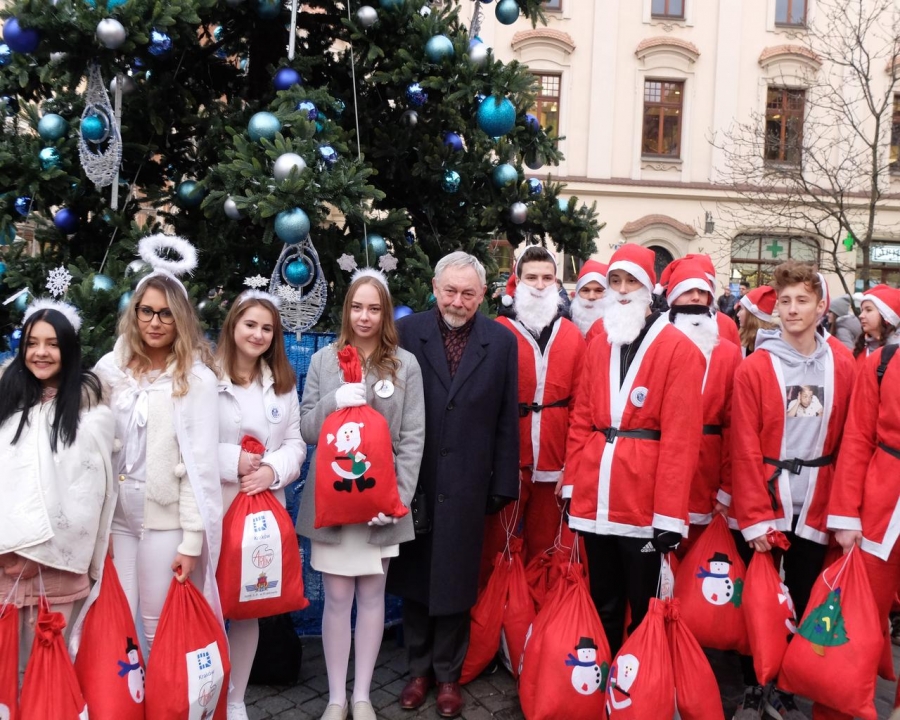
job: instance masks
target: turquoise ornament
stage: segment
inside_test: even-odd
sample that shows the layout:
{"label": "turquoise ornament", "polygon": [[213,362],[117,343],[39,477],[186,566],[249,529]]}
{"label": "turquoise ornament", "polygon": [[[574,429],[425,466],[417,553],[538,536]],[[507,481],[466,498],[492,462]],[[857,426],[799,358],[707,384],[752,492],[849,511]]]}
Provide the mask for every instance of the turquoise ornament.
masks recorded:
{"label": "turquoise ornament", "polygon": [[265,111],[254,114],[251,118],[248,124],[248,132],[250,137],[254,142],[258,142],[264,138],[273,142],[277,133],[281,131],[282,125],[280,121],[273,113]]}
{"label": "turquoise ornament", "polygon": [[446,59],[452,59],[455,53],[452,41],[446,35],[436,35],[428,40],[425,46],[425,54],[432,63],[439,63]]}
{"label": "turquoise ornament", "polygon": [[518,172],[514,165],[506,163],[497,165],[492,172],[492,181],[496,189],[501,189],[509,186],[518,181]]}
{"label": "turquoise ornament", "polygon": [[83,138],[88,142],[97,143],[103,141],[108,135],[108,125],[105,119],[99,115],[89,115],[82,120],[81,125],[81,133]]}
{"label": "turquoise ornament", "polygon": [[364,244],[361,243],[364,253],[368,248],[368,255],[370,260],[373,258],[379,258],[388,253],[387,243],[382,235],[374,233],[369,233]]}
{"label": "turquoise ornament", "polygon": [[312,269],[305,260],[298,258],[284,265],[282,273],[285,281],[290,285],[296,288],[302,287],[309,283],[312,277]]}
{"label": "turquoise ornament", "polygon": [[294,208],[291,210],[283,211],[277,214],[274,225],[274,229],[277,236],[285,243],[291,245],[298,243],[305,239],[309,234],[311,226],[310,220],[307,214],[301,208]]}
{"label": "turquoise ornament", "polygon": [[282,9],[282,4],[281,0],[257,0],[253,6],[257,16],[264,20],[274,20],[278,18]]}
{"label": "turquoise ornament", "polygon": [[441,182],[441,186],[444,191],[449,194],[454,194],[459,190],[461,179],[459,173],[454,170],[447,170],[444,174]]}
{"label": "turquoise ornament", "polygon": [[94,291],[104,292],[108,292],[113,290],[115,286],[115,282],[108,276],[101,274],[97,274],[93,276],[92,287]]}
{"label": "turquoise ornament", "polygon": [[479,105],[476,116],[479,128],[489,136],[495,138],[509,133],[515,125],[516,114],[515,105],[507,98],[499,98],[495,96],[489,96]]}
{"label": "turquoise ornament", "polygon": [[206,194],[206,190],[197,182],[192,180],[187,180],[178,184],[176,188],[176,198],[177,204],[181,207],[190,209],[198,207],[202,202]]}
{"label": "turquoise ornament", "polygon": [[46,142],[54,142],[65,136],[68,130],[68,123],[62,116],[52,113],[48,113],[41,118],[38,124],[38,132],[41,138]]}
{"label": "turquoise ornament", "polygon": [[125,311],[128,307],[133,296],[133,291],[125,291],[120,298],[118,305],[118,311],[121,313]]}
{"label": "turquoise ornament", "polygon": [[500,23],[506,25],[512,25],[518,20],[520,12],[520,8],[516,0],[500,0],[495,9],[495,16]]}
{"label": "turquoise ornament", "polygon": [[7,266],[5,262],[0,261],[0,280],[4,276],[7,270]]}
{"label": "turquoise ornament", "polygon": [[53,147],[46,147],[41,150],[39,154],[39,159],[42,169],[46,171],[52,168],[59,166],[61,159],[60,155],[57,149]]}

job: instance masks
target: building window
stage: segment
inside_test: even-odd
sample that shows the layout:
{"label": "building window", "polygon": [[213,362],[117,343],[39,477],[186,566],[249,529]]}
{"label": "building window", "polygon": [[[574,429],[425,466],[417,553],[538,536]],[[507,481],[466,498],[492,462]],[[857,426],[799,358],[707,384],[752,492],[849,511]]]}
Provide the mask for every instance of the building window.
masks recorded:
{"label": "building window", "polygon": [[900,95],[895,95],[893,103],[890,156],[890,168],[892,172],[900,172]]}
{"label": "building window", "polygon": [[800,165],[801,158],[805,97],[805,91],[781,88],[769,88],[767,94],[766,116],[765,157],[766,162]]}
{"label": "building window", "polygon": [[678,158],[680,154],[680,146],[684,82],[648,80],[645,82],[643,119],[642,156],[648,156]]}
{"label": "building window", "polygon": [[510,243],[504,239],[491,241],[489,253],[497,266],[498,273],[508,275],[512,272],[514,263],[514,250]]}
{"label": "building window", "polygon": [[559,134],[560,120],[559,113],[561,76],[557,74],[547,74],[535,73],[534,75],[539,85],[538,94],[536,98],[535,105],[531,112],[535,114],[539,121],[541,126],[545,131]]}
{"label": "building window", "polygon": [[807,0],[776,0],[776,8],[775,21],[777,25],[800,26],[805,26],[806,22],[806,10]]}
{"label": "building window", "polygon": [[576,283],[584,261],[574,255],[568,254],[564,254],[562,259],[563,271],[563,283]]}
{"label": "building window", "polygon": [[651,9],[651,16],[657,18],[684,19],[684,0],[652,0]]}
{"label": "building window", "polygon": [[[896,288],[900,286],[900,243],[894,243],[875,240],[869,245],[870,261],[869,287],[882,283]],[[857,245],[856,250],[856,259],[857,277],[855,285],[855,291],[864,291],[863,282],[858,276],[863,264],[863,250]]]}
{"label": "building window", "polygon": [[544,0],[544,9],[550,11],[559,12],[562,8],[561,9],[562,0]]}
{"label": "building window", "polygon": [[797,236],[775,235],[739,235],[732,241],[732,279],[738,282],[747,281],[752,288],[772,283],[774,267],[788,259],[819,264],[820,252],[818,243],[812,238]]}

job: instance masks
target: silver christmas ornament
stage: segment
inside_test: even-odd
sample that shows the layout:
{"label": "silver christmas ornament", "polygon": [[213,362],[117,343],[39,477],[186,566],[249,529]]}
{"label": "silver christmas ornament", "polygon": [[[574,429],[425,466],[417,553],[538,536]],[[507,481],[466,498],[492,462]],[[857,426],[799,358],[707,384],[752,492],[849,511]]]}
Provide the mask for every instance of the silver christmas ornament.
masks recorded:
{"label": "silver christmas ornament", "polygon": [[126,268],[125,275],[127,277],[138,274],[144,271],[147,267],[147,263],[140,259],[137,259],[130,262]]}
{"label": "silver christmas ornament", "polygon": [[515,202],[510,207],[510,221],[515,224],[523,224],[527,218],[527,206],[521,202]]}
{"label": "silver christmas ornament", "polygon": [[50,54],[50,60],[51,64],[57,64],[65,60],[68,54],[64,52],[56,52]]}
{"label": "silver christmas ornament", "polygon": [[305,170],[307,166],[303,158],[299,155],[295,153],[284,153],[276,159],[273,169],[273,175],[276,180],[280,182],[287,179],[290,175],[293,168],[297,168],[297,177]]}
{"label": "silver christmas ornament", "polygon": [[427,17],[432,13],[431,9],[428,5],[424,5],[419,11],[420,15],[423,17]]}
{"label": "silver christmas ornament", "polygon": [[357,17],[360,24],[365,28],[372,27],[378,20],[378,15],[376,9],[370,6],[362,6],[357,12]]}
{"label": "silver christmas ornament", "polygon": [[[128,75],[123,76],[122,93],[125,95],[131,94],[137,88],[135,81]],[[111,81],[109,85],[110,94],[115,95],[118,77],[114,77]]]}
{"label": "silver christmas ornament", "polygon": [[477,43],[472,46],[469,51],[469,59],[474,65],[479,66],[483,64],[487,60],[488,54],[488,47],[483,43]]}
{"label": "silver christmas ornament", "polygon": [[401,115],[400,121],[403,126],[411,128],[416,126],[418,121],[418,113],[414,110],[407,110]]}
{"label": "silver christmas ornament", "polygon": [[229,197],[224,201],[224,211],[227,217],[232,220],[239,220],[242,216],[233,198]]}
{"label": "silver christmas ornament", "polygon": [[117,49],[123,44],[127,36],[126,31],[122,23],[113,18],[107,18],[98,22],[96,33],[98,39],[107,49]]}

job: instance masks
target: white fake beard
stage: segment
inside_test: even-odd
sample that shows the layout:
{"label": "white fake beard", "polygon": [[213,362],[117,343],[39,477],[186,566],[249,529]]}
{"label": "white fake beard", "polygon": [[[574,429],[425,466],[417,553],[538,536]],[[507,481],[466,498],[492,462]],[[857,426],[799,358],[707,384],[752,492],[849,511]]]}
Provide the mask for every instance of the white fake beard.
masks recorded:
{"label": "white fake beard", "polygon": [[520,282],[517,286],[514,298],[514,308],[517,320],[532,332],[538,334],[545,328],[552,323],[558,314],[561,301],[556,285],[551,285],[540,290]]}
{"label": "white fake beard", "polygon": [[572,320],[580,330],[582,335],[586,335],[594,323],[604,315],[604,307],[602,298],[591,301],[586,300],[576,294],[570,305],[570,312]]}
{"label": "white fake beard", "polygon": [[[637,338],[646,323],[647,313],[652,301],[651,292],[644,286],[629,293],[619,293],[608,289],[602,301],[604,306],[603,315],[604,327],[606,331],[609,343],[613,345],[629,344]],[[623,304],[619,300],[629,300]]]}
{"label": "white fake beard", "polygon": [[675,314],[673,321],[674,326],[688,336],[708,359],[719,342],[718,325],[715,316],[703,314],[699,315],[683,314]]}

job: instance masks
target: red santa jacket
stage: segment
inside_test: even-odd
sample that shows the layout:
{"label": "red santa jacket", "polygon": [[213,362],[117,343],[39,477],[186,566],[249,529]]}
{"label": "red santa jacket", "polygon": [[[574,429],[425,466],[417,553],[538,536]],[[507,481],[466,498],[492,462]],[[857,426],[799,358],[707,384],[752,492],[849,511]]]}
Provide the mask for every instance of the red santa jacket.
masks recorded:
{"label": "red santa jacket", "polygon": [[[663,314],[650,326],[620,387],[621,345],[611,346],[604,331],[589,344],[569,433],[563,495],[570,498],[570,528],[600,534],[652,538],[654,528],[687,534],[689,490],[698,460],[702,421],[701,387],[705,368],[704,357],[691,340],[670,324]],[[658,433],[658,439],[626,437],[617,432],[643,430]]]}
{"label": "red santa jacket", "polygon": [[900,460],[895,454],[900,451],[900,406],[891,390],[900,384],[900,357],[891,358],[879,389],[876,372],[881,360],[882,348],[870,355],[857,375],[828,510],[828,527],[835,530],[840,529],[860,530],[863,534],[862,549],[886,561],[900,534]]}
{"label": "red santa jacket", "polygon": [[[732,411],[732,461],[733,493],[732,512],[744,536],[748,541],[764,535],[770,527],[785,532],[791,530],[793,515],[789,471],[781,470],[776,481],[777,510],[773,508],[768,483],[776,468],[763,462],[764,457],[786,460],[795,457],[785,445],[785,416],[786,400],[780,360],[764,349],[758,349],[742,362],[735,375]],[[826,432],[814,457],[836,456],[845,424],[855,373],[854,362],[843,354],[837,354],[827,345],[825,376],[825,412]],[[819,468],[811,468],[808,493],[796,523],[796,535],[821,544],[827,544],[827,511],[834,466],[830,464]]]}
{"label": "red santa jacket", "polygon": [[[551,335],[543,354],[532,334],[518,321],[505,317],[500,317],[496,320],[512,331],[518,342],[518,371],[520,415],[519,425],[520,437],[520,468],[533,468],[532,479],[536,482],[556,482],[565,464],[565,446],[570,416],[576,397],[586,346],[578,328],[568,319],[560,318],[555,321]],[[544,406],[538,410],[533,409],[522,411],[523,406]]]}
{"label": "red santa jacket", "polygon": [[738,329],[734,320],[730,317],[720,312],[716,312],[715,315],[719,331],[720,340],[728,341],[740,349],[742,348]]}

